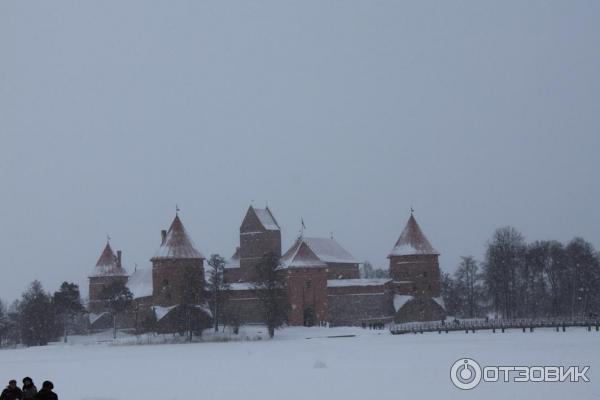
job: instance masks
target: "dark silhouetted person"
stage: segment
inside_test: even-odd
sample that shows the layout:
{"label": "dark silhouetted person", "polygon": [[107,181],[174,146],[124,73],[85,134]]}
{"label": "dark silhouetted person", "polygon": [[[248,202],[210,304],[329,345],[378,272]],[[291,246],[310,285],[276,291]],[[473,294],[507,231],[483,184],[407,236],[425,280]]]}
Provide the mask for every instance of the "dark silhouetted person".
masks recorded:
{"label": "dark silhouetted person", "polygon": [[34,398],[36,400],[58,400],[57,396],[53,391],[54,386],[53,386],[52,382],[48,381],[44,381],[42,385],[42,389],[38,392]]}
{"label": "dark silhouetted person", "polygon": [[33,381],[30,377],[25,377],[22,382],[23,382],[22,393],[22,399],[25,400],[33,400],[38,391]]}
{"label": "dark silhouetted person", "polygon": [[16,380],[10,380],[8,386],[4,389],[0,395],[0,400],[17,400],[17,399],[21,400],[23,399],[22,394],[22,392],[20,388],[18,388]]}

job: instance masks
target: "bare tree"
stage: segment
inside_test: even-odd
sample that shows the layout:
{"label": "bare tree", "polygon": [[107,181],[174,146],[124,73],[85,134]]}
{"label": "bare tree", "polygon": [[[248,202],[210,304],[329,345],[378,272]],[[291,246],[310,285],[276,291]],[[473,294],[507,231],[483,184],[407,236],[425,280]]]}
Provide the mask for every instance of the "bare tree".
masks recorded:
{"label": "bare tree", "polygon": [[227,299],[227,293],[229,289],[229,284],[225,282],[225,259],[217,254],[212,254],[208,261],[209,271],[207,285],[207,289],[210,295],[211,300],[214,327],[214,331],[218,332],[220,318],[223,314],[225,307],[225,303]]}
{"label": "bare tree", "polygon": [[1,300],[0,301],[0,346],[1,348],[3,344],[6,339],[9,327],[9,323],[8,316],[6,308]]}
{"label": "bare tree", "polygon": [[479,267],[477,261],[471,256],[461,257],[461,262],[455,274],[455,280],[463,308],[463,316],[470,318],[474,318],[482,313],[483,305],[483,282],[482,275],[479,271]]}
{"label": "bare tree", "polygon": [[488,246],[486,253],[486,259],[484,265],[484,273],[487,290],[496,314],[508,319],[518,317],[519,291],[519,275],[524,265],[526,245],[523,236],[514,228],[510,227],[506,227],[496,230],[492,239]]}
{"label": "bare tree", "polygon": [[570,289],[570,314],[572,318],[597,314],[599,305],[599,297],[598,292],[600,288],[600,261],[592,245],[581,238],[574,238],[566,247],[567,261],[567,265],[569,273]]}
{"label": "bare tree", "polygon": [[200,316],[203,312],[201,308],[205,302],[205,297],[204,288],[202,284],[203,278],[201,270],[194,268],[187,268],[184,274],[185,278],[183,282],[182,292],[175,314],[177,321],[178,329],[180,333],[185,333],[189,342],[193,340],[194,333],[201,334],[203,325],[200,320]]}
{"label": "bare tree", "polygon": [[274,336],[275,329],[281,326],[285,321],[287,309],[288,309],[285,291],[285,271],[280,268],[280,257],[273,253],[268,253],[263,256],[256,266],[256,276],[253,284],[255,293],[261,304],[264,314],[264,320],[267,326],[270,338]]}

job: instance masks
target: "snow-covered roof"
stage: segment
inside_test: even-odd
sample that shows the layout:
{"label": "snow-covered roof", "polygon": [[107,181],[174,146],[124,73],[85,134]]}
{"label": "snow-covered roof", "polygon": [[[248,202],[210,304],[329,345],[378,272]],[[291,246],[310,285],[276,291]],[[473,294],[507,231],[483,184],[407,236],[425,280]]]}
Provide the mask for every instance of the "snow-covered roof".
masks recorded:
{"label": "snow-covered roof", "polygon": [[394,308],[396,312],[402,308],[407,302],[413,299],[414,299],[414,297],[410,295],[396,295],[398,294],[394,295],[393,302]]}
{"label": "snow-covered roof", "polygon": [[391,281],[390,279],[379,278],[381,279],[343,279],[327,280],[327,287],[342,287],[363,286],[380,286],[385,284]]}
{"label": "snow-covered roof", "polygon": [[439,254],[430,243],[421,230],[412,213],[405,227],[391,252],[388,257],[394,256],[426,254],[433,255],[437,255]]}
{"label": "snow-covered roof", "polygon": [[152,271],[150,268],[141,268],[143,269],[138,269],[128,278],[127,286],[133,295],[134,299],[145,297],[152,296],[153,292],[153,288]]}
{"label": "snow-covered roof", "polygon": [[261,209],[251,207],[255,213],[263,227],[267,230],[280,230],[280,228],[269,208]]}
{"label": "snow-covered roof", "polygon": [[107,312],[102,312],[100,313],[89,313],[88,316],[89,323],[93,325],[93,324],[105,315],[110,314]]}
{"label": "snow-covered roof", "polygon": [[254,285],[250,282],[238,282],[234,283],[230,283],[229,285],[229,289],[234,291],[243,290],[250,290],[254,289]]}
{"label": "snow-covered roof", "polygon": [[225,268],[240,268],[240,260],[239,247],[237,247],[235,252],[231,257],[230,259],[226,260]]}
{"label": "snow-covered roof", "polygon": [[189,237],[178,215],[176,215],[160,247],[152,259],[205,259],[204,255],[194,247],[193,243]]}
{"label": "snow-covered roof", "polygon": [[167,315],[175,308],[177,307],[176,304],[175,306],[165,307],[160,306],[156,306],[152,307],[154,311],[156,316],[156,320],[159,321]]}
{"label": "snow-covered roof", "polygon": [[282,257],[282,263],[284,267],[325,267],[329,263],[359,263],[351,254],[332,238],[317,238],[299,237],[286,253]]}
{"label": "snow-covered roof", "polygon": [[193,307],[202,311],[207,315],[212,318],[213,317],[212,312],[208,304],[205,303],[203,304],[196,305]]}
{"label": "snow-covered roof", "polygon": [[434,297],[433,300],[444,309],[446,309],[445,303],[442,297],[441,296],[439,297]]}
{"label": "snow-covered roof", "polygon": [[329,263],[358,263],[358,261],[346,250],[337,242],[332,238],[304,238],[304,241],[314,253],[318,256],[320,260]]}
{"label": "snow-covered roof", "polygon": [[126,276],[127,274],[126,270],[119,265],[119,261],[112,249],[109,242],[107,242],[105,247],[98,260],[94,268],[90,272],[89,277],[107,276]]}
{"label": "snow-covered roof", "polygon": [[[157,321],[159,321],[168,315],[172,311],[180,305],[175,305],[167,307],[159,306],[154,306],[152,307],[155,313]],[[197,309],[202,311],[210,317],[212,318],[212,313],[208,304],[205,303],[192,306]]]}

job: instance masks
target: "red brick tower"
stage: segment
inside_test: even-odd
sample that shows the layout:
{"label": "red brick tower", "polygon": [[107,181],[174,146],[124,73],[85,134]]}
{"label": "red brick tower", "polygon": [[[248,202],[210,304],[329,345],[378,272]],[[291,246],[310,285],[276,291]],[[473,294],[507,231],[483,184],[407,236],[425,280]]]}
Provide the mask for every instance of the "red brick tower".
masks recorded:
{"label": "red brick tower", "polygon": [[102,291],[115,282],[127,283],[128,277],[127,272],[122,268],[121,251],[117,251],[116,256],[108,241],[89,277],[89,302],[88,307],[91,312],[97,313],[105,310],[105,305],[102,299]]}
{"label": "red brick tower", "polygon": [[250,206],[241,224],[240,229],[239,263],[243,280],[251,281],[254,275],[254,269],[258,261],[267,253],[273,253],[278,256],[281,256],[281,233],[280,228],[270,209],[267,207],[264,209],[258,209]]}
{"label": "red brick tower", "polygon": [[151,258],[152,266],[153,292],[154,304],[166,307],[181,304],[184,297],[190,291],[200,292],[204,282],[204,255],[195,248],[184,227],[178,215],[176,215],[168,231],[161,231],[161,245],[154,257]]}
{"label": "red brick tower", "polygon": [[286,283],[288,294],[288,300],[291,308],[288,315],[288,324],[293,325],[312,326],[328,319],[327,289],[328,264],[321,259],[300,236],[288,251],[281,258],[282,266],[286,274]]}
{"label": "red brick tower", "polygon": [[390,276],[393,280],[396,287],[396,293],[401,294],[408,294],[416,296],[436,297],[440,297],[440,272],[438,259],[439,254],[433,247],[424,235],[414,217],[411,211],[411,215],[406,225],[389,256],[390,264],[389,270]]}

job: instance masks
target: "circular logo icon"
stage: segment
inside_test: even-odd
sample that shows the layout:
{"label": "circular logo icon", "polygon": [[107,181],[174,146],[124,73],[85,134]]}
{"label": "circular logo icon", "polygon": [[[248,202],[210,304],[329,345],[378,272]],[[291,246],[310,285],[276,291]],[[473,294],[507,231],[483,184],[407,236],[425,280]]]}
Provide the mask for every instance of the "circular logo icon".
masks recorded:
{"label": "circular logo icon", "polygon": [[475,388],[480,382],[482,377],[482,373],[480,365],[475,360],[467,358],[463,358],[458,360],[453,364],[450,372],[450,376],[453,384],[458,388],[464,390],[469,390]]}

